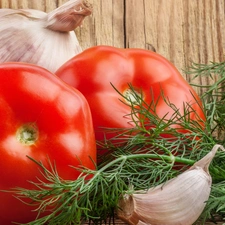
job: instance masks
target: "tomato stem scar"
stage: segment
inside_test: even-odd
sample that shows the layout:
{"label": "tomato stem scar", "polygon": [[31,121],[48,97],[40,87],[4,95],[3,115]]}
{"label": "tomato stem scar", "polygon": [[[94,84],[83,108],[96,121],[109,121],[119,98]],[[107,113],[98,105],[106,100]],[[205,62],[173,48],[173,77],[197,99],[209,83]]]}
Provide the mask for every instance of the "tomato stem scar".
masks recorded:
{"label": "tomato stem scar", "polygon": [[129,104],[133,103],[134,104],[138,104],[138,100],[141,96],[142,95],[138,92],[133,90],[128,89],[124,91],[123,94],[127,103]]}
{"label": "tomato stem scar", "polygon": [[35,123],[29,123],[25,124],[18,129],[16,134],[17,140],[23,144],[28,145],[33,145],[37,141],[39,134],[38,129]]}

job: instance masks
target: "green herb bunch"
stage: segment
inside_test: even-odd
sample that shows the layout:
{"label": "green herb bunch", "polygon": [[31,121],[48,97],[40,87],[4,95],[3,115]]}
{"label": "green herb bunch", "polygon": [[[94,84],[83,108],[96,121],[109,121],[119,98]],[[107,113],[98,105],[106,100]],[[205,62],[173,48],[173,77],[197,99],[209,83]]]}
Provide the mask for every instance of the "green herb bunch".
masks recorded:
{"label": "green herb bunch", "polygon": [[[208,153],[215,144],[225,144],[225,138],[223,134],[225,129],[225,105],[224,103],[225,95],[222,90],[225,88],[225,73],[224,71],[225,63],[212,63],[208,65],[193,64],[188,73],[194,75],[194,77],[203,76],[207,76],[216,81],[210,86],[206,86],[207,91],[202,95],[203,107],[206,116],[206,120],[204,123],[205,129],[197,122],[190,119],[189,115],[194,112],[191,105],[186,104],[182,113],[162,95],[165,101],[173,110],[173,115],[168,119],[158,117],[155,109],[158,102],[148,105],[143,99],[142,94],[138,94],[130,84],[130,89],[133,96],[132,100],[118,92],[118,98],[126,98],[128,104],[131,110],[130,115],[132,122],[135,126],[131,129],[126,129],[116,130],[117,136],[109,140],[106,139],[101,142],[97,143],[99,151],[103,150],[107,152],[98,159],[100,163],[96,166],[96,170],[91,170],[84,168],[74,168],[82,171],[81,175],[78,179],[73,181],[63,180],[57,175],[57,165],[50,161],[51,169],[47,170],[41,163],[31,159],[39,166],[44,179],[36,183],[33,182],[34,189],[28,190],[21,188],[16,188],[12,190],[15,196],[22,201],[27,198],[31,200],[28,204],[35,205],[39,215],[35,221],[28,223],[31,225],[37,225],[46,224],[53,225],[80,224],[87,221],[96,224],[106,223],[110,217],[113,219],[117,209],[117,204],[121,196],[126,193],[138,190],[144,190],[164,182],[176,176],[184,171]],[[218,152],[210,167],[210,173],[213,179],[212,192],[209,200],[198,222],[202,225],[208,219],[214,219],[214,216],[224,217],[225,209],[225,166],[224,162],[225,156],[224,152]],[[177,126],[189,132],[180,132]],[[106,132],[115,132],[115,129],[106,129]],[[48,212],[48,216],[41,216],[44,211]]]}
{"label": "green herb bunch", "polygon": [[[225,62],[212,62],[208,64],[201,64],[193,63],[187,72],[187,74],[194,75],[192,79],[201,78],[205,78],[210,81],[210,85],[204,85],[206,86],[192,84],[198,88],[204,89],[204,92],[201,97],[204,104],[204,109],[206,114],[208,127],[209,127],[211,137],[213,138],[214,142],[219,143],[224,146],[225,144]],[[216,176],[212,172],[212,177],[214,181],[212,187],[211,194],[204,211],[200,219],[204,221],[210,217],[214,222],[219,219],[225,221],[225,181],[224,177],[225,171],[225,156],[222,154],[215,158],[211,167],[211,171],[215,172]]]}

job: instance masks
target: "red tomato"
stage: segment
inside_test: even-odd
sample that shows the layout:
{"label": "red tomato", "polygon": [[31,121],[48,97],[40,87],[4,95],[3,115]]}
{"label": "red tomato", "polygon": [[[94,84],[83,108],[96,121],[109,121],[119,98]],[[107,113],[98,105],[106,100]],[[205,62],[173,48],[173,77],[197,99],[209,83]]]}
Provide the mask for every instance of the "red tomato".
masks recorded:
{"label": "red tomato", "polygon": [[133,126],[129,115],[130,111],[130,107],[124,104],[118,99],[121,98],[111,85],[112,84],[120,93],[129,95],[129,88],[128,84],[130,84],[135,88],[142,89],[144,101],[150,105],[153,101],[156,105],[156,112],[161,119],[165,116],[168,120],[175,111],[166,104],[164,98],[168,99],[172,103],[179,109],[181,114],[184,113],[184,103],[190,104],[195,112],[190,114],[190,119],[195,120],[199,118],[205,120],[205,117],[201,107],[201,103],[199,97],[193,89],[182,76],[174,66],[167,59],[156,53],[148,50],[138,49],[123,49],[107,46],[96,46],[86,50],[74,57],[63,65],[56,71],[56,75],[69,84],[81,91],[88,101],[92,112],[94,127],[96,134],[96,140],[102,140],[106,132],[100,127],[111,128],[128,128]]}
{"label": "red tomato", "polygon": [[[27,157],[27,155],[38,161],[40,161],[49,169],[48,158],[53,163],[55,163],[59,176],[65,179],[75,179],[79,176],[80,172],[69,166],[77,167],[82,165],[91,169],[95,169],[92,160],[96,161],[96,146],[91,115],[87,101],[80,92],[66,84],[56,76],[46,70],[36,66],[22,63],[6,63],[0,65],[0,124],[1,129],[0,142],[0,172],[1,176],[0,189],[7,190],[17,187],[30,188],[34,187],[27,181],[37,181],[36,177],[43,179],[38,166]],[[32,208],[13,197],[11,193],[0,192],[0,224],[8,225],[13,221],[20,223],[26,223],[34,219],[37,213],[31,212]]]}

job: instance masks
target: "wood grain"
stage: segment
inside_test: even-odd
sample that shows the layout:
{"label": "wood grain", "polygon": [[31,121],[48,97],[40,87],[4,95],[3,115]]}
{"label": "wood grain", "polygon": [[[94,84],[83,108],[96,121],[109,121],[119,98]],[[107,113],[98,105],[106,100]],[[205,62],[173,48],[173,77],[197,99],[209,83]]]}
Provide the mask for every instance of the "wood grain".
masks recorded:
{"label": "wood grain", "polygon": [[[224,0],[218,0],[138,0],[89,0],[93,5],[93,12],[92,16],[88,18],[78,32],[80,39],[86,37],[87,41],[82,43],[84,48],[90,47],[94,44],[109,44],[118,47],[129,47],[148,48],[149,43],[153,45],[159,53],[165,56],[180,68],[184,68],[190,59],[199,62],[205,63],[214,60],[222,60],[224,53]],[[67,1],[65,0],[0,0],[0,8],[33,8],[45,11],[50,11]],[[87,37],[90,37],[89,41]]]}
{"label": "wood grain", "polygon": [[[82,26],[75,31],[82,47],[85,49],[94,45],[111,45],[116,47],[133,48],[143,48],[148,49],[154,46],[157,52],[165,57],[173,63],[189,82],[192,77],[186,76],[183,70],[189,66],[191,61],[198,63],[208,63],[211,61],[220,61],[224,60],[225,33],[224,13],[225,9],[224,0],[137,0],[88,0],[93,6],[93,11],[92,15],[86,18]],[[0,8],[33,8],[48,12],[65,3],[67,0],[0,0]],[[209,84],[209,79],[199,79],[194,82],[200,84]],[[200,88],[197,92],[201,92]]]}
{"label": "wood grain", "polygon": [[[93,11],[92,15],[86,18],[82,26],[75,31],[82,47],[85,49],[94,45],[110,45],[122,48],[139,48],[150,49],[153,45],[157,52],[165,57],[173,63],[187,80],[190,81],[191,77],[185,75],[184,71],[190,64],[190,60],[199,63],[208,63],[211,61],[224,61],[225,45],[225,5],[224,0],[88,0],[93,6]],[[30,8],[37,9],[48,12],[68,1],[66,0],[0,0],[0,8]],[[199,79],[196,82],[201,85],[211,83],[208,79]],[[202,92],[202,89],[197,89],[198,93]]]}

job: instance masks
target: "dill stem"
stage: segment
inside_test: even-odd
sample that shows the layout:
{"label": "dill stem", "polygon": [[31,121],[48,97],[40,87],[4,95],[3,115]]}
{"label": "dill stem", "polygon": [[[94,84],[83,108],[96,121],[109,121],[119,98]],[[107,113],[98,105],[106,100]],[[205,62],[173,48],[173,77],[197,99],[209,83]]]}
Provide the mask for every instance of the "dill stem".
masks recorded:
{"label": "dill stem", "polygon": [[95,174],[93,178],[95,178],[100,173],[105,171],[112,166],[117,163],[121,161],[121,164],[124,164],[126,161],[134,159],[148,158],[153,159],[159,159],[163,160],[167,162],[176,163],[174,162],[181,163],[188,165],[192,165],[196,162],[194,160],[188,159],[182,157],[176,156],[171,155],[171,156],[166,155],[152,154],[132,154],[130,155],[123,155],[106,164],[106,165],[99,169],[97,173]]}

